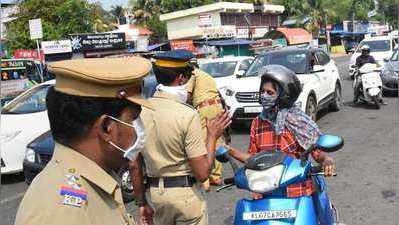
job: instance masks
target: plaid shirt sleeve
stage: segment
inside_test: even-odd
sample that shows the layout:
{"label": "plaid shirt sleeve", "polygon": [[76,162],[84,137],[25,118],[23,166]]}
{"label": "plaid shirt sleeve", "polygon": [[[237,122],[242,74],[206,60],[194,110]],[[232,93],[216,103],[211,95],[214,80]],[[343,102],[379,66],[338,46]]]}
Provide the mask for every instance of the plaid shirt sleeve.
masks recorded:
{"label": "plaid shirt sleeve", "polygon": [[248,151],[249,154],[254,154],[258,152],[258,150],[256,144],[256,130],[258,126],[258,119],[256,118],[252,120],[250,131],[250,141]]}

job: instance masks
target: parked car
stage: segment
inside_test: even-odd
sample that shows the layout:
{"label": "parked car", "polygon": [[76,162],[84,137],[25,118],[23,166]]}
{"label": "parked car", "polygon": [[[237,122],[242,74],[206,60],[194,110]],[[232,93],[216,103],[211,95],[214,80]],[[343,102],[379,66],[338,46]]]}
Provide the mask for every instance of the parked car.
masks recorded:
{"label": "parked car", "polygon": [[374,57],[378,64],[382,66],[384,63],[384,59],[389,59],[392,55],[395,48],[398,45],[397,40],[398,39],[393,36],[389,35],[385,36],[381,36],[367,37],[360,42],[350,59],[349,72],[351,79],[353,79],[354,74],[356,70],[356,66],[355,65],[357,57],[361,55],[361,49],[364,45],[368,45],[370,48],[370,55]]}
{"label": "parked car", "polygon": [[243,76],[231,82],[222,94],[230,108],[231,115],[234,121],[248,120],[254,118],[262,111],[262,107],[259,103],[259,92],[260,78],[257,73],[263,66],[274,64],[282,65],[294,71],[297,75],[303,86],[303,90],[296,103],[299,107],[315,120],[318,111],[323,108],[328,107],[334,110],[339,110],[342,103],[342,85],[337,66],[323,50],[306,47],[288,47],[269,51],[257,57]]}
{"label": "parked car", "polygon": [[398,88],[399,78],[399,50],[397,49],[396,49],[391,58],[385,62],[384,66],[381,72],[381,77],[383,84],[383,93],[384,95],[388,93],[397,93],[399,92]]}
{"label": "parked car", "polygon": [[[1,111],[1,174],[9,174],[21,172],[23,167],[23,162],[26,145],[29,143],[39,135],[50,129],[49,123],[47,115],[46,98],[48,88],[55,85],[55,80],[50,80],[35,86],[22,93],[4,106]],[[153,95],[154,87],[143,87],[143,94],[148,97]],[[144,79],[146,83],[156,82],[154,74],[151,74]],[[44,73],[50,76],[55,77],[49,73]]]}
{"label": "parked car", "polygon": [[234,57],[230,56],[228,57],[219,58],[213,59],[202,59],[198,60],[198,64],[201,70],[205,71],[213,77],[214,77],[218,88],[223,88],[230,84],[234,80],[235,80],[239,77],[243,76],[250,65],[254,59],[253,57],[244,56],[238,57]]}
{"label": "parked car", "polygon": [[3,107],[1,111],[1,174],[10,174],[20,172],[22,171],[24,155],[27,144],[29,143],[39,135],[50,129],[46,109],[46,96],[48,88],[55,84],[56,81],[52,80],[35,86],[19,95]]}
{"label": "parked car", "polygon": [[[47,131],[36,138],[26,146],[26,150],[25,155],[23,162],[23,171],[25,178],[26,183],[30,184],[36,176],[38,174],[39,174],[51,159],[53,155],[55,144],[51,132]],[[133,188],[128,167],[127,166],[122,168],[118,171],[114,171],[115,173],[114,179],[115,177],[120,184],[122,191],[123,198],[125,202],[129,202],[134,199],[133,194]]]}

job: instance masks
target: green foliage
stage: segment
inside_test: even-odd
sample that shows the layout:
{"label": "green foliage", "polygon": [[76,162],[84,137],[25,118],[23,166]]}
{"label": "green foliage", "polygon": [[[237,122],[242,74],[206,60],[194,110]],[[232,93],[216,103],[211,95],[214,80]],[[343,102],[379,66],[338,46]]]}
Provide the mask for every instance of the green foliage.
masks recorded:
{"label": "green foliage", "polygon": [[399,0],[379,0],[379,13],[382,15],[381,18],[382,19],[388,22],[393,25],[398,29],[399,29],[399,16],[398,18],[399,10]]}
{"label": "green foliage", "polygon": [[[338,23],[347,20],[352,20],[353,16],[355,20],[361,20],[363,21],[373,19],[371,20],[387,21],[391,23],[397,23],[397,7],[399,4],[399,0],[378,0],[378,7],[374,4],[375,0],[300,0],[274,0],[273,3],[284,5],[286,9],[285,16],[288,17],[302,17],[309,16],[312,22],[305,27],[314,34],[327,23]],[[368,13],[376,8],[379,14],[368,19]]]}
{"label": "green foliage", "polygon": [[172,12],[174,11],[187,9],[204,5],[214,3],[214,1],[210,0],[162,0],[161,3],[161,11],[164,13]]}
{"label": "green foliage", "polygon": [[154,15],[156,16],[153,16],[148,20],[146,24],[153,33],[150,38],[152,43],[158,43],[167,40],[167,31],[165,22],[160,21],[159,19],[159,15]]}
{"label": "green foliage", "polygon": [[30,40],[29,27],[29,20],[32,19],[41,18],[43,30],[43,40],[55,40],[69,37],[68,34],[79,33],[93,32],[94,21],[99,17],[95,12],[95,5],[89,3],[85,0],[24,0],[19,2],[19,12],[14,16],[19,18],[7,24],[7,31],[6,35],[7,39],[7,45],[10,50],[35,48],[36,44],[34,40]]}

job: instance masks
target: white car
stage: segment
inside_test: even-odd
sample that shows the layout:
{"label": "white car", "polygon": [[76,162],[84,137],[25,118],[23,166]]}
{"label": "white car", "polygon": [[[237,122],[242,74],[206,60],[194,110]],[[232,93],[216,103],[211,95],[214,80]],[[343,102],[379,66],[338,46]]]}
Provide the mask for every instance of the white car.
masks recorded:
{"label": "white car", "polygon": [[4,106],[1,112],[1,174],[9,174],[21,172],[23,168],[23,161],[25,156],[26,146],[37,137],[50,129],[47,113],[46,98],[48,88],[55,84],[55,80],[51,80],[35,86],[24,92]]}
{"label": "white car", "polygon": [[234,121],[247,120],[251,119],[257,116],[262,110],[259,100],[260,77],[258,75],[258,71],[264,66],[274,64],[282,65],[294,71],[297,75],[303,87],[303,90],[296,103],[298,106],[315,120],[318,111],[323,108],[330,107],[335,110],[339,110],[342,104],[342,88],[341,79],[336,65],[325,52],[319,49],[296,47],[287,47],[281,49],[273,50],[257,57],[243,76],[235,80],[225,87],[222,88],[222,96],[226,99],[226,104],[230,106],[230,112]]}
{"label": "white car", "polygon": [[198,62],[200,69],[206,72],[215,78],[217,85],[218,89],[222,88],[229,84],[235,80],[239,77],[243,76],[250,65],[254,59],[254,57],[243,56],[235,57],[230,56],[226,57],[213,59],[202,59],[198,60]]}
{"label": "white car", "polygon": [[351,78],[353,79],[354,73],[356,69],[355,62],[356,64],[356,60],[361,54],[361,47],[367,44],[370,48],[370,55],[374,57],[374,58],[380,66],[384,66],[384,60],[385,60],[389,59],[392,55],[396,46],[397,46],[397,37],[390,35],[386,36],[381,36],[367,37],[360,42],[350,59],[349,72]]}

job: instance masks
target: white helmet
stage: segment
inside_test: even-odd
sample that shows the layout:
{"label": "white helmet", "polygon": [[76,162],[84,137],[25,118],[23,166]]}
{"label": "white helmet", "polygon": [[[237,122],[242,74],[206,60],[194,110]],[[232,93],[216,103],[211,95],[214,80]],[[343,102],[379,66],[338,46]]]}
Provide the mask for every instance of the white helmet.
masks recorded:
{"label": "white helmet", "polygon": [[362,51],[370,51],[370,47],[367,45],[363,45],[361,48]]}

